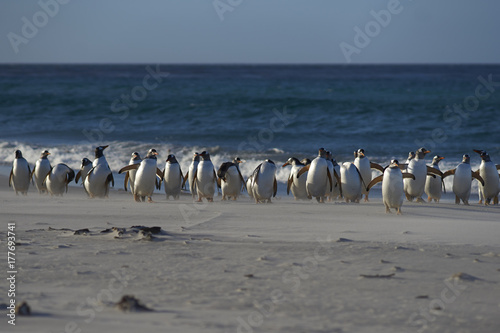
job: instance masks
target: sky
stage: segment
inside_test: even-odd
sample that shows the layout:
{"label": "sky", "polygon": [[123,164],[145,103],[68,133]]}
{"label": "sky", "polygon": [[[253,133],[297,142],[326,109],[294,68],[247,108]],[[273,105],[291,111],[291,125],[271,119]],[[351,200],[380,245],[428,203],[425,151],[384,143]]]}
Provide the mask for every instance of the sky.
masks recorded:
{"label": "sky", "polygon": [[500,59],[500,19],[500,1],[494,0],[248,0],[0,0],[0,63],[137,63],[208,64],[224,63],[235,64],[291,64],[438,63],[498,63]]}

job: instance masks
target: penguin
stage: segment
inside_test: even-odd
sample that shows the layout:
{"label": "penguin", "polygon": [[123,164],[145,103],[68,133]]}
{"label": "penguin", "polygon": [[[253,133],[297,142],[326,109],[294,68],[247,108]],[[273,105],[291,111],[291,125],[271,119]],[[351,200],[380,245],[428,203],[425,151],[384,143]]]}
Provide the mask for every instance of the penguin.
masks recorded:
{"label": "penguin", "polygon": [[155,187],[156,177],[163,181],[163,172],[157,168],[157,158],[158,152],[154,149],[150,149],[144,159],[138,164],[128,165],[119,170],[119,174],[120,174],[126,171],[135,170],[137,171],[135,175],[134,184],[134,200],[137,202],[145,201],[145,198],[148,197],[148,202],[153,202],[152,197]]}
{"label": "penguin", "polygon": [[109,193],[109,186],[110,182],[114,187],[114,180],[113,175],[107,162],[103,152],[108,146],[100,146],[95,148],[95,158],[92,164],[92,167],[83,181],[84,189],[90,198],[107,198]]}
{"label": "penguin", "polygon": [[188,182],[189,188],[193,198],[194,199],[197,193],[196,189],[196,185],[194,181],[194,178],[196,174],[198,165],[200,160],[200,154],[196,151],[193,155],[192,161],[186,174],[182,185],[183,188],[187,180]]}
{"label": "penguin", "polygon": [[405,163],[407,165],[409,164],[411,160],[415,158],[416,156],[415,152],[411,151],[408,153],[408,157]]}
{"label": "penguin", "polygon": [[19,192],[23,195],[27,195],[31,179],[31,170],[28,162],[24,159],[20,150],[15,150],[15,156],[9,178],[9,187],[12,186],[17,196]]}
{"label": "penguin", "polygon": [[[427,175],[424,190],[428,197],[428,202],[432,202],[433,199],[439,203],[441,196],[443,187],[445,194],[447,189],[445,189],[443,179],[441,176],[431,175]],[[432,159],[431,167],[440,170],[438,163],[445,158],[444,157],[437,155]]]}
{"label": "penguin", "polygon": [[196,191],[198,196],[197,202],[201,202],[202,198],[206,198],[208,202],[213,202],[213,200],[215,189],[215,185],[217,182],[217,176],[212,162],[210,158],[210,154],[204,150],[200,155],[201,159],[196,169],[196,173],[194,175],[194,187],[196,187]]}
{"label": "penguin", "polygon": [[[364,184],[369,184],[372,179],[372,169],[376,169],[382,172],[384,172],[378,168],[380,167],[378,164],[370,162],[370,160],[366,157],[364,149],[361,148],[354,152],[355,159],[354,160],[354,164],[358,169],[362,177]],[[362,193],[364,196],[364,201],[367,202],[369,201],[368,196],[368,191],[366,191],[366,187],[362,185]]]}
{"label": "penguin", "polygon": [[375,177],[368,185],[366,189],[368,191],[376,184],[382,180],[382,198],[386,209],[386,213],[391,213],[391,208],[396,209],[398,215],[402,215],[401,207],[403,203],[404,189],[403,180],[407,178],[415,180],[415,175],[408,173],[402,173],[401,170],[406,168],[406,164],[399,164],[398,160],[395,159],[391,161],[390,165],[385,168],[382,175]]}
{"label": "penguin", "polygon": [[346,202],[352,202],[359,203],[362,196],[362,187],[366,187],[360,172],[354,163],[348,162],[344,162],[341,167],[341,172],[340,181],[341,179],[342,192]]}
{"label": "penguin", "polygon": [[75,177],[75,172],[69,167],[65,163],[60,163],[53,167],[50,171],[44,180],[44,182],[49,193],[53,196],[63,196],[64,193],[68,191],[68,185]]}
{"label": "penguin", "polygon": [[291,190],[295,200],[304,200],[308,199],[308,195],[306,189],[306,183],[307,175],[306,175],[298,179],[298,173],[305,165],[296,158],[291,156],[287,161],[287,162],[282,165],[282,168],[291,165],[290,173],[288,178],[287,185],[287,192],[288,196]]}
{"label": "penguin", "polygon": [[[321,203],[325,203],[325,198],[331,191],[333,187],[332,175],[330,173],[326,159],[326,152],[324,148],[320,148],[318,152],[318,156],[309,164],[301,168],[296,178],[300,178],[303,174],[307,172],[306,183],[306,188],[308,199],[316,198],[317,202]],[[336,180],[340,183],[340,179]]]}
{"label": "penguin", "polygon": [[240,194],[242,187],[246,187],[244,179],[239,168],[239,164],[243,161],[238,157],[231,162],[226,162],[222,163],[217,172],[218,184],[222,191],[222,201],[232,198],[232,200],[236,200]]}
{"label": "penguin", "polygon": [[171,195],[175,200],[179,200],[182,185],[184,177],[179,163],[174,155],[168,155],[163,173],[164,185],[165,192],[167,201]]}
{"label": "penguin", "polygon": [[31,176],[32,177],[34,176],[36,186],[40,194],[47,193],[47,188],[43,184],[44,179],[51,170],[51,166],[50,162],[47,157],[51,154],[47,149],[41,153],[40,159],[36,161],[35,165],[32,171]]}
{"label": "penguin", "polygon": [[473,178],[477,179],[484,187],[484,181],[482,177],[477,172],[473,172],[470,165],[470,156],[466,153],[463,157],[462,162],[454,169],[446,171],[443,175],[443,179],[451,175],[454,175],[453,184],[452,188],[455,195],[455,204],[460,204],[461,199],[464,205],[470,205],[468,201],[470,196],[472,180]]}
{"label": "penguin", "polygon": [[[124,186],[125,191],[127,191],[127,185],[131,186],[130,187],[131,193],[134,194],[134,187],[135,177],[137,170],[133,169],[125,173]],[[130,159],[129,164],[129,165],[140,164],[142,160],[138,152],[133,152]]]}
{"label": "penguin", "polygon": [[252,174],[252,185],[253,197],[256,203],[271,203],[271,197],[275,197],[277,193],[276,166],[274,162],[270,159],[266,159],[265,161],[258,165]]}
{"label": "penguin", "polygon": [[[480,155],[482,161],[478,170],[477,171],[484,181],[484,185],[480,185],[479,188],[481,198],[484,198],[484,204],[488,206],[493,198],[493,204],[498,204],[499,182],[499,175],[497,170],[500,169],[500,165],[495,165],[491,160],[490,156],[486,151],[482,150],[477,150],[473,150]],[[482,204],[482,200],[478,203]]]}
{"label": "penguin", "polygon": [[413,201],[413,199],[417,198],[417,202],[424,202],[422,196],[424,192],[426,177],[427,174],[430,173],[438,175],[442,177],[442,173],[438,170],[427,166],[424,160],[426,154],[431,153],[423,147],[419,148],[415,154],[415,158],[411,159],[407,167],[407,172],[413,174],[415,177],[415,179],[411,178],[404,178],[404,190],[406,197],[408,201]]}
{"label": "penguin", "polygon": [[81,164],[80,169],[76,175],[75,179],[75,183],[79,183],[78,182],[81,177],[82,181],[82,185],[83,184],[88,173],[92,168],[92,163],[89,159],[85,158],[83,158]]}

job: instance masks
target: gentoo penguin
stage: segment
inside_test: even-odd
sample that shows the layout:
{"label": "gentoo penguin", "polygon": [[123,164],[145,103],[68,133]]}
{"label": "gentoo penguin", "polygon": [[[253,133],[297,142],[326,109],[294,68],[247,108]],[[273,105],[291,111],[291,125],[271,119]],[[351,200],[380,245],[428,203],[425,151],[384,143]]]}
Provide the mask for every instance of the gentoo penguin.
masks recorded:
{"label": "gentoo penguin", "polygon": [[[408,154],[407,160],[406,160],[404,164],[407,166],[409,165],[410,161],[414,159],[416,155],[415,152],[411,151]],[[406,168],[405,172],[409,171]]]}
{"label": "gentoo penguin", "polygon": [[[441,176],[431,175],[427,175],[424,190],[428,197],[428,202],[431,202],[434,198],[435,202],[439,202],[441,197],[443,187],[446,194],[446,189],[445,189],[443,180]],[[445,158],[441,156],[436,155],[433,159],[430,167],[440,170],[438,163]]]}
{"label": "gentoo penguin", "polygon": [[389,166],[385,168],[383,174],[375,178],[368,184],[367,189],[368,191],[376,184],[382,180],[382,195],[384,204],[386,208],[386,213],[391,213],[390,208],[396,209],[398,215],[402,215],[401,208],[403,201],[403,196],[404,192],[403,187],[403,179],[408,178],[415,179],[415,175],[408,173],[402,173],[400,169],[405,169],[407,165],[399,165],[398,161],[394,159]]}
{"label": "gentoo penguin", "polygon": [[[127,191],[127,184],[128,186],[129,184],[132,195],[134,192],[134,187],[135,177],[137,170],[133,169],[125,173],[124,186],[125,191]],[[140,164],[142,160],[138,152],[133,152],[131,156],[131,158],[129,162],[129,165]]]}
{"label": "gentoo penguin", "polygon": [[307,174],[302,177],[298,178],[298,174],[301,169],[306,165],[302,163],[296,158],[292,157],[287,160],[288,161],[281,166],[284,167],[291,165],[291,168],[287,183],[287,195],[291,191],[296,201],[297,200],[304,200],[308,199],[308,195],[306,190],[306,186]]}
{"label": "gentoo penguin", "polygon": [[340,177],[342,189],[343,196],[346,202],[352,202],[359,203],[362,196],[362,187],[366,187],[360,172],[354,163],[348,162],[344,162],[341,167],[341,177]]}
{"label": "gentoo penguin", "polygon": [[328,164],[326,160],[326,152],[324,148],[320,148],[317,157],[309,164],[301,168],[296,178],[300,178],[303,174],[307,172],[306,183],[306,189],[309,200],[314,196],[319,203],[325,203],[325,198],[331,191],[333,185],[332,176],[328,168]]}
{"label": "gentoo penguin", "polygon": [[[355,159],[354,160],[354,164],[358,169],[362,177],[364,184],[369,184],[372,179],[372,168],[378,169],[379,171],[384,172],[377,168],[381,167],[377,164],[376,164],[369,161],[365,154],[364,149],[359,149],[354,152]],[[362,192],[365,196],[364,201],[368,203],[368,192],[364,186],[362,186]]]}
{"label": "gentoo penguin", "polygon": [[276,167],[275,163],[271,159],[267,159],[257,167],[252,174],[252,183],[251,185],[253,193],[253,197],[256,203],[264,203],[266,202],[271,203],[271,197],[275,197],[277,192]]}
{"label": "gentoo penguin", "polygon": [[110,169],[103,152],[108,146],[100,146],[95,148],[95,158],[93,162],[91,170],[88,173],[83,182],[85,191],[89,196],[91,198],[104,198],[108,197],[109,191],[109,186],[110,182],[114,187],[114,180],[113,175]]}
{"label": "gentoo penguin", "polygon": [[197,193],[196,189],[196,185],[194,181],[194,178],[196,174],[198,165],[200,160],[200,154],[196,151],[193,155],[192,161],[186,174],[182,185],[183,188],[187,180],[188,182],[189,188],[193,198],[194,199]]}
{"label": "gentoo penguin", "polygon": [[213,202],[213,198],[217,181],[217,177],[212,161],[211,161],[209,153],[204,151],[200,154],[201,160],[196,168],[196,172],[194,175],[194,186],[196,189],[198,196],[197,202],[201,202],[202,198],[206,198],[209,202]]}
{"label": "gentoo penguin", "polygon": [[[480,166],[479,170],[477,171],[484,181],[484,185],[480,185],[479,188],[480,194],[484,200],[485,205],[489,205],[492,199],[494,204],[498,204],[499,182],[499,175],[497,170],[500,169],[500,165],[495,165],[491,160],[490,156],[486,151],[482,150],[473,150],[480,155],[482,160]],[[481,205],[482,201],[479,202]]]}
{"label": "gentoo penguin", "polygon": [[469,205],[469,199],[471,190],[472,178],[476,179],[484,186],[484,181],[481,176],[477,172],[473,172],[470,165],[470,156],[466,153],[463,157],[462,162],[454,169],[446,171],[443,175],[443,179],[448,176],[454,175],[453,184],[453,191],[455,195],[455,203],[460,205],[460,199],[465,205]]}
{"label": "gentoo penguin", "polygon": [[423,148],[419,148],[415,154],[415,158],[411,159],[407,167],[407,172],[413,174],[415,177],[415,179],[411,178],[404,178],[404,190],[407,200],[412,201],[417,197],[417,202],[424,202],[422,196],[424,192],[426,177],[427,174],[430,173],[438,175],[442,177],[442,173],[438,170],[433,168],[428,167],[425,163],[424,159],[426,154],[431,152]]}
{"label": "gentoo penguin", "polygon": [[226,200],[231,198],[235,201],[240,194],[243,187],[245,187],[245,182],[243,177],[239,168],[239,164],[242,163],[241,159],[238,157],[231,162],[223,162],[217,172],[218,182],[220,189],[221,187],[223,199],[221,200]]}
{"label": "gentoo penguin", "polygon": [[78,182],[81,177],[82,181],[82,185],[83,184],[88,173],[92,168],[92,163],[89,159],[85,158],[83,158],[81,164],[80,169],[76,175],[75,179],[75,183],[79,183]]}
{"label": "gentoo penguin", "polygon": [[161,181],[163,177],[162,171],[157,168],[157,156],[158,154],[155,149],[150,149],[145,157],[140,164],[136,164],[128,165],[119,170],[119,174],[120,174],[126,171],[137,170],[134,182],[134,191],[133,193],[135,202],[145,201],[145,198],[148,197],[148,202],[153,202],[152,197],[155,187],[156,181],[156,177],[159,177]]}
{"label": "gentoo penguin", "polygon": [[48,192],[46,186],[44,186],[43,182],[48,173],[51,171],[51,166],[50,162],[47,157],[51,154],[47,149],[41,153],[40,159],[36,161],[34,168],[32,172],[32,177],[34,176],[36,186],[40,194]]}
{"label": "gentoo penguin", "polygon": [[12,186],[17,196],[19,191],[22,195],[27,195],[31,179],[31,171],[28,162],[24,159],[20,150],[15,150],[15,157],[9,178],[9,187]]}
{"label": "gentoo penguin", "polygon": [[163,173],[164,183],[164,187],[166,195],[167,201],[171,195],[175,199],[173,200],[178,200],[181,192],[181,189],[184,177],[179,163],[174,155],[168,155]]}
{"label": "gentoo penguin", "polygon": [[75,177],[75,172],[69,167],[65,163],[60,163],[53,167],[47,175],[44,181],[48,191],[52,196],[63,196],[64,193],[68,191],[68,185]]}

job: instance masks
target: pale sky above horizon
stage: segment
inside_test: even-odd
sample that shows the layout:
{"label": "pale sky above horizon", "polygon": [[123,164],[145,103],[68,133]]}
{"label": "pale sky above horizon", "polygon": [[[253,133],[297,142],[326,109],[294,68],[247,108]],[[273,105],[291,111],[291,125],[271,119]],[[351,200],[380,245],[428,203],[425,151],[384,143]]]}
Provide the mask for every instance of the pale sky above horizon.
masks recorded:
{"label": "pale sky above horizon", "polygon": [[[500,30],[500,0],[361,0],[357,1],[341,0],[185,0],[181,1],[165,0],[34,0],[12,1],[1,0],[0,21],[0,63],[256,63],[319,63],[323,64],[372,63],[500,63],[500,43],[497,35]],[[45,11],[39,3],[47,3]]]}

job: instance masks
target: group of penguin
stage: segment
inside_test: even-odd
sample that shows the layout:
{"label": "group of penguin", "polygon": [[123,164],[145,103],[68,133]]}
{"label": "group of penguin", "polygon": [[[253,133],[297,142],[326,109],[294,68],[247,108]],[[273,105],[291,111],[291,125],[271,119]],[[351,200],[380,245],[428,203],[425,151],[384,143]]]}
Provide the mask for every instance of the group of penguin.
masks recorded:
{"label": "group of penguin", "polygon": [[[354,162],[344,162],[341,166],[337,163],[330,152],[320,147],[317,157],[313,160],[305,159],[301,161],[293,157],[288,159],[281,167],[291,166],[287,184],[287,195],[291,192],[296,200],[309,200],[314,197],[319,203],[338,198],[344,198],[346,202],[359,202],[363,197],[367,202],[370,189],[378,182],[382,182],[382,199],[388,214],[392,207],[400,215],[404,197],[411,201],[423,202],[422,195],[426,193],[429,201],[439,202],[444,184],[443,179],[454,174],[453,187],[457,205],[461,201],[468,206],[473,178],[480,182],[479,190],[481,201],[488,205],[492,202],[497,205],[500,186],[498,170],[500,165],[494,165],[486,151],[474,150],[482,159],[479,169],[475,171],[471,170],[469,154],[463,155],[463,161],[454,169],[442,172],[437,164],[445,157],[435,156],[430,167],[425,164],[425,155],[431,152],[423,148],[411,153],[404,164],[394,160],[386,167],[369,161],[362,148],[354,152]],[[124,189],[130,188],[135,201],[152,201],[152,196],[155,189],[160,189],[163,181],[167,199],[171,197],[178,199],[187,181],[193,198],[200,202],[205,198],[208,202],[213,202],[216,186],[222,190],[222,200],[236,200],[245,188],[256,203],[270,202],[277,192],[276,165],[273,161],[268,159],[257,166],[249,178],[245,181],[238,165],[243,162],[239,157],[230,162],[223,162],[216,172],[208,152],[194,153],[188,172],[184,175],[175,156],[171,154],[167,157],[164,171],[160,170],[157,165],[157,151],[151,148],[143,160],[137,152],[132,153],[129,164],[119,170],[119,174],[125,173]],[[16,193],[27,194],[30,183],[34,183],[40,193],[49,193],[56,196],[62,196],[68,189],[68,184],[75,179],[76,184],[80,179],[85,191],[90,198],[108,198],[110,184],[114,186],[113,174],[104,155],[104,151],[108,146],[95,147],[95,158],[93,162],[86,158],[82,159],[81,167],[77,174],[66,164],[60,163],[53,167],[48,160],[50,152],[44,150],[32,171],[19,150],[15,151],[15,157],[9,179],[9,184]],[[379,170],[382,174],[372,179],[372,169]]]}

